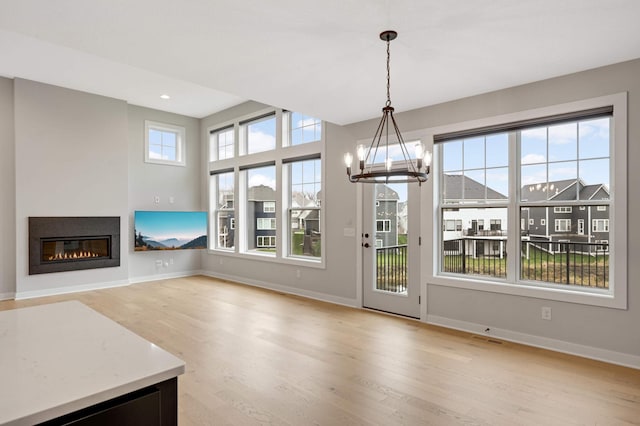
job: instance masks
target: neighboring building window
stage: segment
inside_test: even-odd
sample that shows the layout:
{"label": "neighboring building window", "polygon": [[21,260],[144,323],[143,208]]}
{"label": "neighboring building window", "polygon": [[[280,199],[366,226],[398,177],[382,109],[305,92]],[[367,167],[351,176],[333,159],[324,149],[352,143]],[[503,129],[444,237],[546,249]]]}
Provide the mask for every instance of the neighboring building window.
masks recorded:
{"label": "neighboring building window", "polygon": [[[391,220],[387,219],[384,219],[380,220],[376,220],[376,231],[379,232],[390,232],[391,230]],[[454,228],[455,226],[455,221],[453,224]]]}
{"label": "neighboring building window", "polygon": [[268,213],[274,213],[276,210],[276,205],[274,201],[265,201],[263,204],[263,212]]}
{"label": "neighboring building window", "polygon": [[321,158],[289,162],[287,170],[290,184],[288,189],[289,197],[288,219],[289,223],[289,248],[288,252],[289,256],[302,256],[320,259],[322,250],[321,207],[320,198],[322,187],[322,177]]}
{"label": "neighboring building window", "polygon": [[571,219],[555,219],[555,232],[569,232],[571,229]]}
{"label": "neighboring building window", "polygon": [[572,207],[568,206],[570,207],[562,206],[564,207],[554,207],[554,213],[572,213]]}
{"label": "neighboring building window", "polygon": [[235,228],[234,193],[234,172],[216,174],[211,176],[212,202],[212,215],[214,219],[211,225],[212,234],[218,236],[209,244],[214,245],[213,248],[229,250],[234,248]]}
{"label": "neighboring building window", "polygon": [[276,219],[274,218],[257,218],[257,229],[260,230],[275,230],[276,228]]}
{"label": "neighboring building window", "polygon": [[595,232],[609,232],[609,219],[593,219],[592,222],[592,231]]}
{"label": "neighboring building window", "polygon": [[234,127],[229,127],[227,128],[210,132],[210,142],[209,147],[210,157],[210,161],[229,159],[234,157],[234,147],[235,149],[234,136],[235,132]]}
{"label": "neighboring building window", "polygon": [[184,127],[168,124],[149,121],[145,121],[145,162],[158,164],[186,166],[186,155],[185,151],[186,141],[186,131]]}
{"label": "neighboring building window", "polygon": [[375,243],[376,248],[383,248],[384,244],[384,241],[381,239],[377,239],[376,238]]}
{"label": "neighboring building window", "polygon": [[258,236],[256,242],[257,247],[262,248],[275,248],[276,244],[276,237],[274,236]]}
{"label": "neighboring building window", "polygon": [[[518,113],[521,121],[502,124],[487,118],[488,128],[477,127],[477,123],[468,132],[450,125],[451,133],[434,136],[435,150],[441,165],[439,172],[438,205],[441,234],[439,238],[437,279],[446,284],[468,288],[484,288],[500,292],[615,307],[626,306],[626,234],[619,227],[614,234],[609,224],[626,223],[626,208],[616,209],[613,200],[624,200],[626,185],[626,94],[573,103],[581,106],[575,113],[566,105],[548,108],[542,118],[536,118],[533,112]],[[533,235],[509,224],[506,219],[515,216],[524,224],[545,226],[551,220],[554,227],[541,229]],[[472,228],[461,236],[446,232],[452,229],[451,221],[457,219],[472,224]],[[480,216],[489,217],[490,231],[474,231],[472,222]],[[492,277],[495,281],[471,279],[467,282],[460,281],[460,277],[474,275]],[[618,177],[615,187],[623,194],[613,198],[612,176]],[[593,290],[615,296],[607,299],[593,297]],[[609,264],[609,253],[616,249],[615,264]],[[604,245],[593,241],[607,241],[608,252],[601,250]],[[613,288],[610,281],[614,276],[621,281]],[[449,274],[457,275],[459,280],[446,280]],[[498,284],[520,284],[513,287]],[[507,251],[516,251],[507,258]],[[551,286],[560,292],[548,291]],[[610,220],[615,212],[616,222]],[[557,111],[558,117],[548,112]],[[495,253],[497,244],[502,247]]]}
{"label": "neighboring building window", "polygon": [[251,154],[261,152],[274,150],[276,146],[276,118],[275,114],[270,114],[270,115],[244,123],[241,128],[244,138],[245,154]]}
{"label": "neighboring building window", "polygon": [[322,123],[319,119],[296,112],[283,112],[283,117],[284,123],[283,128],[288,130],[288,136],[285,145],[291,145],[293,146],[322,140],[321,139]]}

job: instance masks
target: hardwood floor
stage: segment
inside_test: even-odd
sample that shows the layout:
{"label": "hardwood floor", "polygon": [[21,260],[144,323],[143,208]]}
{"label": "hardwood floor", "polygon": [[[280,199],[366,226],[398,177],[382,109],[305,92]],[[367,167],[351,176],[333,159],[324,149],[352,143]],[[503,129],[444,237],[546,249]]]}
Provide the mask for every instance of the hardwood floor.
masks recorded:
{"label": "hardwood floor", "polygon": [[609,425],[640,424],[640,371],[507,342],[489,341],[482,337],[431,326],[415,321],[306,299],[203,277],[191,277],[133,285],[119,288],[28,300],[0,302],[0,310],[73,299],[84,303],[186,361],[186,373],[179,378],[179,419],[181,425],[447,425]]}

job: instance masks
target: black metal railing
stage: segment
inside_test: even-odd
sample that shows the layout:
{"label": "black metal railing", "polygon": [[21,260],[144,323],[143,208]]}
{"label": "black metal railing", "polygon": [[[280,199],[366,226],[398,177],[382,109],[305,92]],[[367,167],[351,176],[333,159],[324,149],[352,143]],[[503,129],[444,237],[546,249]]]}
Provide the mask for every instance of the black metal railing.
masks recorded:
{"label": "black metal railing", "polygon": [[481,275],[502,278],[506,277],[506,239],[499,239],[461,238],[463,239],[450,240],[444,241],[443,255],[443,272],[447,272],[464,274]]}
{"label": "black metal railing", "polygon": [[408,277],[407,270],[407,245],[389,246],[388,247],[376,248],[376,260],[377,264],[376,273],[377,273],[376,286],[377,290],[387,291],[397,293],[403,293],[407,291],[407,281]]}
{"label": "black metal railing", "polygon": [[[590,243],[537,240],[521,241],[520,279],[570,285],[603,288],[609,288],[609,247],[607,243]],[[506,240],[469,238],[444,241],[442,272],[506,278]]]}
{"label": "black metal railing", "polygon": [[589,243],[529,240],[521,242],[521,279],[588,287],[609,288],[609,243]]}

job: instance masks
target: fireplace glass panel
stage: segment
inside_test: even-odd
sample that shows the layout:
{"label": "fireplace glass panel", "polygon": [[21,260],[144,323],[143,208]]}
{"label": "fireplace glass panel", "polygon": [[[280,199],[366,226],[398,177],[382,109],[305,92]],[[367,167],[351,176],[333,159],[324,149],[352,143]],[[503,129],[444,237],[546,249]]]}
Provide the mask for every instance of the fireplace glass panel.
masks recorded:
{"label": "fireplace glass panel", "polygon": [[101,236],[99,237],[65,238],[42,239],[42,256],[41,260],[43,263],[50,262],[93,260],[101,258],[110,258],[109,248],[110,246],[110,236]]}

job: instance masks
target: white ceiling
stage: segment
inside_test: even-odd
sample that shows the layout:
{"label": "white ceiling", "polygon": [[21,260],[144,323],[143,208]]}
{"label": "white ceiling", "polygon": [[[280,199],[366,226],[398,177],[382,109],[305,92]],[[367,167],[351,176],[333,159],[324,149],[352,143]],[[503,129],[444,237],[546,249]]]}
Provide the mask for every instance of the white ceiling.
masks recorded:
{"label": "white ceiling", "polygon": [[[400,37],[391,43],[391,96],[398,112],[640,57],[640,0],[320,0],[0,0],[0,75],[24,78],[122,99],[131,103],[200,118],[249,99],[309,114],[341,125],[378,116],[385,101],[385,45],[377,36],[384,29],[395,29]],[[161,100],[160,94],[171,94],[171,100]]]}

